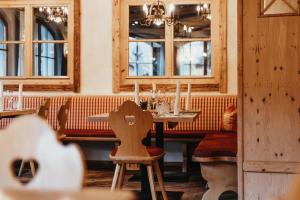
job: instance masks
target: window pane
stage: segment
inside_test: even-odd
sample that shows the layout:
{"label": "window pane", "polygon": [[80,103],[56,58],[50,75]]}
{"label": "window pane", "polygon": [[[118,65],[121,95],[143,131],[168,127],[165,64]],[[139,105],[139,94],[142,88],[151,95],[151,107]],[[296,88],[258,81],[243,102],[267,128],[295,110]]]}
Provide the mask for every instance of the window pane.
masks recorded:
{"label": "window pane", "polygon": [[23,76],[24,74],[24,45],[22,44],[0,44],[0,76]]}
{"label": "window pane", "polygon": [[165,46],[164,42],[130,42],[129,45],[129,76],[164,76],[165,74]]}
{"label": "window pane", "polygon": [[298,0],[284,0],[286,1],[278,0],[274,0],[276,1],[270,0],[262,0],[262,5],[263,3],[262,10],[263,14],[267,15],[280,14],[295,14],[299,13],[299,5]]}
{"label": "window pane", "polygon": [[61,11],[62,12],[68,12],[66,11],[62,11],[67,7],[48,7],[43,10],[44,6],[43,8],[34,8],[34,40],[67,40],[68,30],[68,22],[63,20],[67,20],[67,14],[65,19],[63,13],[61,13],[62,15],[57,14],[56,18],[55,15],[48,15],[48,10],[54,14]]}
{"label": "window pane", "polygon": [[67,44],[47,43],[35,43],[34,46],[34,76],[67,76],[67,61],[68,53]]}
{"label": "window pane", "polygon": [[149,25],[151,26],[143,25],[142,24],[143,18],[145,18],[145,14],[143,10],[143,6],[130,6],[129,11],[129,39],[164,39],[165,37],[165,25],[163,24],[159,26],[155,25]]}
{"label": "window pane", "polygon": [[211,45],[210,41],[199,41],[195,42],[175,42],[174,45],[174,65],[175,63],[174,75],[179,76],[211,76],[212,73],[211,68]]}
{"label": "window pane", "polygon": [[24,17],[25,13],[24,8],[0,8],[0,41],[19,41],[24,40],[24,30],[25,26],[24,21]]}
{"label": "window pane", "polygon": [[[210,11],[209,14],[201,14],[201,11],[199,10],[204,4],[200,5],[176,5],[175,8],[175,16],[176,22],[174,28],[174,37],[177,38],[210,38],[211,34],[211,30]],[[207,5],[207,9],[211,9],[210,8],[209,4],[205,4]],[[203,7],[202,10],[204,9]]]}

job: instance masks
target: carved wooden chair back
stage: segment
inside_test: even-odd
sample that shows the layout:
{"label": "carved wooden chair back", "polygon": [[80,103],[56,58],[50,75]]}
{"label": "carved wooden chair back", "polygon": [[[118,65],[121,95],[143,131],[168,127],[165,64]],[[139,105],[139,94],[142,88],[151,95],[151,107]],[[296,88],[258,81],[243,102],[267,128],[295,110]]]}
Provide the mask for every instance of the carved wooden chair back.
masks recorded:
{"label": "carved wooden chair back", "polygon": [[47,98],[44,102],[43,106],[42,104],[38,112],[38,116],[46,120],[48,119],[49,114],[50,102],[50,98]]}
{"label": "carved wooden chair back", "polygon": [[57,131],[58,137],[63,136],[64,134],[65,129],[68,118],[69,111],[71,107],[71,98],[68,98],[65,103],[65,104],[62,105],[59,110],[57,115],[57,119],[58,121],[59,127]]}
{"label": "carved wooden chair back", "polygon": [[[0,183],[0,188],[17,189],[50,190],[56,191],[63,190],[80,190],[82,186],[84,174],[84,168],[82,160],[82,156],[76,145],[63,146],[57,141],[55,132],[49,126],[46,121],[36,116],[32,115],[33,116],[24,116],[14,120],[8,128],[0,131]],[[16,178],[13,172],[13,165],[15,161],[21,159],[26,161],[33,160],[37,162],[39,167],[35,175],[29,183],[23,184]]]}
{"label": "carved wooden chair back", "polygon": [[111,112],[109,116],[109,122],[112,129],[116,135],[116,137],[120,139],[121,143],[118,149],[116,156],[143,157],[150,157],[145,147],[142,143],[142,141],[146,136],[149,130],[151,129],[153,120],[152,114],[148,111],[144,111],[139,107],[132,101],[125,101],[119,108],[118,112]]}

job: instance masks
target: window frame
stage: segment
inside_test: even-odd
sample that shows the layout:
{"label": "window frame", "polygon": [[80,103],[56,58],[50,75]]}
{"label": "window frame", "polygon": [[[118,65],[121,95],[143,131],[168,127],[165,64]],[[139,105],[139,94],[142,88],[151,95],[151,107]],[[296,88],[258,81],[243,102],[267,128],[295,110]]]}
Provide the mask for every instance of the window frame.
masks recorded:
{"label": "window frame", "polygon": [[[80,92],[80,0],[17,0],[13,1],[5,0],[1,2],[0,8],[25,8],[24,22],[26,25],[24,32],[25,40],[20,42],[25,45],[24,47],[24,76],[20,77],[15,76],[5,77],[0,77],[0,80],[4,81],[5,89],[16,90],[19,83],[23,83],[23,87],[25,91],[69,91]],[[68,39],[61,41],[51,41],[51,43],[61,43],[68,44],[68,59],[67,76],[53,76],[43,77],[34,75],[34,44],[39,43],[46,43],[49,41],[34,41],[34,22],[33,9],[42,6],[68,6],[69,10],[68,29]],[[1,43],[12,44],[17,43],[14,41],[7,41]]]}
{"label": "window frame", "polygon": [[[113,92],[117,93],[125,91],[133,91],[135,81],[138,80],[142,91],[149,91],[153,82],[168,91],[175,91],[175,84],[178,80],[183,84],[191,83],[192,85],[193,91],[218,91],[223,93],[227,93],[227,0],[218,0],[214,1],[210,0],[165,0],[166,6],[170,3],[177,4],[189,4],[210,3],[212,8],[212,15],[214,19],[211,24],[212,30],[211,39],[212,55],[212,68],[213,72],[211,77],[197,76],[174,76],[173,54],[174,48],[173,41],[194,41],[202,41],[199,38],[195,39],[191,38],[183,39],[174,38],[173,33],[173,27],[166,26],[165,45],[166,51],[165,76],[157,77],[128,77],[128,47],[129,37],[127,37],[129,32],[128,24],[129,18],[129,6],[143,5],[145,3],[150,4],[154,2],[153,0],[114,0],[113,3]],[[187,88],[187,85],[183,85],[183,88]]]}

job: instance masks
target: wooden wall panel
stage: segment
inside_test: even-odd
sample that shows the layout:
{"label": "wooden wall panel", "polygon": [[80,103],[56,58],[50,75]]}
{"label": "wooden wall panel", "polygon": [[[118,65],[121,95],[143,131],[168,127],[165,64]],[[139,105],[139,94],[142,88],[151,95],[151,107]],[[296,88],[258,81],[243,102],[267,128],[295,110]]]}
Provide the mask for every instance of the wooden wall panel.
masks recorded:
{"label": "wooden wall panel", "polygon": [[242,56],[239,60],[240,72],[239,70],[240,104],[242,106],[240,136],[239,142],[241,146],[240,151],[242,152],[240,165],[243,165],[243,171],[239,175],[242,182],[240,193],[240,199],[270,199],[276,196],[279,192],[284,191],[287,184],[294,173],[299,173],[300,155],[300,61],[300,16],[292,16],[260,17],[259,9],[259,0],[255,3],[251,0],[242,0],[238,2],[243,6],[239,7],[242,12],[242,21],[240,23],[242,35],[238,37],[242,45]]}
{"label": "wooden wall panel", "polygon": [[299,114],[300,100],[300,94],[299,73],[299,64],[300,30],[299,17],[283,17],[261,18],[257,18],[258,5],[250,1],[245,1],[245,6],[249,8],[244,12],[245,16],[244,35],[244,81],[245,85],[244,92],[244,101],[245,111],[244,116],[245,128],[244,137],[246,142],[245,147],[245,160],[268,161],[286,161],[293,162],[300,161],[300,144],[299,140],[300,136]]}
{"label": "wooden wall panel", "polygon": [[[287,174],[283,174],[261,173],[245,173],[245,200],[275,200],[282,195],[287,192],[290,185],[290,183],[294,177],[294,175]],[[277,184],[281,181],[282,185]]]}

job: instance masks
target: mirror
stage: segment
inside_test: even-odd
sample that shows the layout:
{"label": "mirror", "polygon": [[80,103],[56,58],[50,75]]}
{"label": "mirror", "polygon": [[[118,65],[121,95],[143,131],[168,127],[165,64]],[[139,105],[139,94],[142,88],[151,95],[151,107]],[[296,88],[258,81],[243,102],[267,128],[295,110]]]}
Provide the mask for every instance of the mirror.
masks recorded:
{"label": "mirror", "polygon": [[143,10],[143,6],[130,6],[129,9],[129,38],[130,40],[149,39],[164,39],[165,37],[165,25],[159,25],[161,26],[152,25],[148,26],[142,24],[142,20],[145,16],[145,14]]}
{"label": "mirror", "polygon": [[[211,34],[211,22],[210,11],[209,14],[201,14],[199,9],[201,9],[201,5],[191,4],[193,5],[190,4],[186,5],[176,5],[175,8],[175,16],[176,22],[174,26],[174,38],[210,38]],[[210,4],[206,4],[207,6]]]}
{"label": "mirror", "polygon": [[209,41],[203,41],[187,42],[184,41],[180,42],[175,42],[174,45],[174,75],[177,76],[211,76],[212,74],[211,61],[211,42]]}
{"label": "mirror", "polygon": [[67,76],[68,60],[68,43],[64,42],[56,42],[57,40],[62,41],[66,41],[68,38],[68,11],[67,7],[41,7],[37,8],[34,8],[34,76],[50,77],[51,76]]}
{"label": "mirror", "polygon": [[24,32],[25,25],[24,22],[24,18],[25,12],[24,8],[0,8],[0,77],[11,76],[23,76],[24,74]]}
{"label": "mirror", "polygon": [[67,44],[53,43],[35,43],[34,46],[34,76],[67,76],[67,63],[68,49]]}
{"label": "mirror", "polygon": [[165,72],[164,65],[165,67],[165,46],[164,42],[130,42],[129,45],[129,76],[164,76]]}

